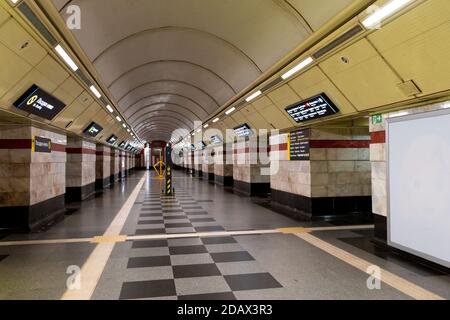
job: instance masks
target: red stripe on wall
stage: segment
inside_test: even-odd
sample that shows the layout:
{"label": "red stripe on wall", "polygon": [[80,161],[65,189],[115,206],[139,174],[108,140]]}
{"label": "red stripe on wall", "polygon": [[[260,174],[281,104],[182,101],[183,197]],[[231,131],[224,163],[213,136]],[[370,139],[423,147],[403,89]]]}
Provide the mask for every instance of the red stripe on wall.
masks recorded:
{"label": "red stripe on wall", "polygon": [[31,149],[32,147],[32,140],[30,139],[1,139],[0,142],[0,149]]}
{"label": "red stripe on wall", "polygon": [[[246,154],[250,153],[250,148],[243,148],[241,149],[236,149],[234,150],[234,154]],[[269,148],[259,148],[255,151],[253,151],[259,153],[263,152],[267,152],[267,153],[271,151],[271,150],[270,146]]]}
{"label": "red stripe on wall", "polygon": [[373,132],[371,135],[371,144],[375,144],[386,143],[386,132],[384,131],[381,131],[377,132]]}
{"label": "red stripe on wall", "polygon": [[51,145],[52,151],[59,152],[66,152],[66,146],[64,145],[53,143]]}
{"label": "red stripe on wall", "polygon": [[287,151],[288,149],[288,144],[286,143],[284,144],[272,145],[271,147],[271,151]]}
{"label": "red stripe on wall", "polygon": [[370,140],[311,140],[310,143],[310,148],[369,148],[370,146]]}
{"label": "red stripe on wall", "polygon": [[89,149],[85,148],[66,148],[66,152],[69,154],[91,154],[95,155],[96,154],[96,150]]}

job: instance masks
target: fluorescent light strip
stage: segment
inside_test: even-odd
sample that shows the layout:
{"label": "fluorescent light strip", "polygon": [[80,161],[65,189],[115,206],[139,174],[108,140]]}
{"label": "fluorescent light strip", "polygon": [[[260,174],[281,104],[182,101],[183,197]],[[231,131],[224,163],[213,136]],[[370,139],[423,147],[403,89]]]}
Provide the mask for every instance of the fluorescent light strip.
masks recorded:
{"label": "fluorescent light strip", "polygon": [[112,113],[114,112],[114,109],[109,105],[106,106],[106,107],[109,112]]}
{"label": "fluorescent light strip", "polygon": [[380,8],[375,11],[374,13],[369,16],[362,22],[364,26],[368,29],[375,27],[379,23],[384,19],[399,10],[406,5],[412,1],[413,0],[392,0]]}
{"label": "fluorescent light strip", "polygon": [[126,128],[127,128],[126,124],[122,124],[123,127]]}
{"label": "fluorescent light strip", "polygon": [[122,120],[118,115],[116,118],[118,122],[121,122]]}
{"label": "fluorescent light strip", "polygon": [[101,97],[101,95],[97,88],[93,85],[90,88],[90,89],[99,100]]}
{"label": "fluorescent light strip", "polygon": [[216,123],[221,119],[217,118],[215,119],[211,122]]}
{"label": "fluorescent light strip", "polygon": [[205,124],[204,127],[205,129],[209,127],[209,124]]}
{"label": "fluorescent light strip", "polygon": [[[74,72],[78,70],[79,69],[75,62],[72,59],[63,48],[62,46],[58,44],[54,49],[58,54],[64,61]],[[15,1],[14,3],[16,3]]]}
{"label": "fluorescent light strip", "polygon": [[248,103],[249,102],[253,100],[262,94],[262,93],[260,90],[256,92],[251,95],[245,99]]}
{"label": "fluorescent light strip", "polygon": [[225,112],[226,115],[228,115],[234,112],[236,109],[234,106],[233,108],[232,108]]}
{"label": "fluorescent light strip", "polygon": [[308,58],[304,60],[296,66],[284,74],[282,75],[282,79],[285,80],[289,78],[293,75],[297,73],[313,62],[313,58],[312,57],[308,57]]}

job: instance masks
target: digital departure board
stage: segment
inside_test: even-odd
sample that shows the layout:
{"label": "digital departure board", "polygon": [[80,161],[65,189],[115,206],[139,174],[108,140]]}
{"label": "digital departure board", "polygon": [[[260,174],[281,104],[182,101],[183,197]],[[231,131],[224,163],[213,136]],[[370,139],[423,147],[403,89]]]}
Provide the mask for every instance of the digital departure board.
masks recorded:
{"label": "digital departure board", "polygon": [[334,104],[327,96],[324,92],[321,94],[313,97],[290,106],[285,109],[288,114],[293,118],[295,122],[299,123],[333,115],[339,112],[339,110]]}
{"label": "digital departure board", "polygon": [[249,136],[253,134],[253,131],[248,124],[245,123],[233,129],[236,135],[236,136],[240,137],[244,137]]}
{"label": "digital departure board", "polygon": [[126,145],[126,141],[122,141],[119,146],[120,148],[124,148]]}
{"label": "digital departure board", "polygon": [[310,129],[303,129],[297,131],[291,132],[289,136],[290,148],[290,161],[305,161],[310,160]]}
{"label": "digital departure board", "polygon": [[211,140],[212,144],[217,145],[218,145],[223,143],[223,139],[218,135],[213,135],[212,137],[211,135]]}
{"label": "digital departure board", "polygon": [[94,122],[93,122],[82,132],[86,135],[92,137],[96,137],[103,129],[101,126]]}
{"label": "digital departure board", "polygon": [[24,93],[13,105],[17,108],[24,111],[38,116],[44,118],[48,120],[52,120],[59,113],[64,109],[66,105],[62,102],[53,96],[41,89],[36,85],[34,85]]}
{"label": "digital departure board", "polygon": [[107,143],[113,145],[117,142],[118,138],[117,136],[113,135],[112,135],[107,139]]}

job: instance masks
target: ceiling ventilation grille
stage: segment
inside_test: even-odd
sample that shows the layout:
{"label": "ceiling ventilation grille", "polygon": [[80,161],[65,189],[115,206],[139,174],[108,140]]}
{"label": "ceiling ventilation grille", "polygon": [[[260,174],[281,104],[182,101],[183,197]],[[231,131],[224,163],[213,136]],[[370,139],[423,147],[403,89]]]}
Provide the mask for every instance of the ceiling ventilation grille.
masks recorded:
{"label": "ceiling ventilation grille", "polygon": [[20,11],[28,20],[35,28],[48,42],[52,47],[55,47],[58,43],[57,41],[43,24],[26,3],[22,2],[19,6]]}
{"label": "ceiling ventilation grille", "polygon": [[346,32],[325,46],[317,51],[312,55],[315,59],[317,59],[323,56],[332,50],[345,42],[359,33],[363,31],[363,28],[359,25],[357,25]]}
{"label": "ceiling ventilation grille", "polygon": [[261,89],[262,92],[265,92],[269,90],[277,85],[283,81],[284,80],[280,77],[279,77],[268,84]]}
{"label": "ceiling ventilation grille", "polygon": [[414,81],[410,80],[408,81],[406,81],[397,85],[400,90],[407,96],[412,96],[417,95],[422,93],[421,89],[416,85]]}

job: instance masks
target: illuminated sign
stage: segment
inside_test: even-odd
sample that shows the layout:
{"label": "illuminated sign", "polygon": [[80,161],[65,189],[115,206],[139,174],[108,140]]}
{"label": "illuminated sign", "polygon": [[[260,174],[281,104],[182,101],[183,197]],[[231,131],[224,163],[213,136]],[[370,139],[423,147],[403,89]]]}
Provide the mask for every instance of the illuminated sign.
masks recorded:
{"label": "illuminated sign", "polygon": [[113,135],[107,139],[107,143],[113,145],[117,142],[118,138],[117,136]]}
{"label": "illuminated sign", "polygon": [[222,144],[223,142],[222,138],[218,135],[213,135],[215,136],[211,136],[211,140],[212,144],[217,145]]}
{"label": "illuminated sign", "polygon": [[289,136],[290,150],[290,161],[305,161],[310,160],[310,141],[311,131],[308,129],[303,129],[297,131],[291,132]]}
{"label": "illuminated sign", "polygon": [[64,109],[66,105],[62,102],[53,96],[38,87],[38,86],[34,85],[24,93],[13,105],[17,108],[24,111],[38,116],[46,119],[51,120],[59,113]]}
{"label": "illuminated sign", "polygon": [[83,132],[84,134],[89,136],[92,137],[96,137],[103,129],[102,127],[94,122],[92,122]]}
{"label": "illuminated sign", "polygon": [[39,137],[35,137],[33,140],[33,152],[40,153],[51,153],[51,140],[46,138]]}
{"label": "illuminated sign", "polygon": [[295,104],[286,108],[286,112],[290,115],[295,122],[299,123],[333,115],[339,112],[339,110],[334,104],[327,96],[324,92],[322,94],[315,96],[311,98]]}
{"label": "illuminated sign", "polygon": [[124,142],[121,142],[119,146],[120,148],[124,148],[126,145],[126,141],[122,141]]}
{"label": "illuminated sign", "polygon": [[202,150],[206,148],[206,143],[205,145],[204,141],[202,141],[198,143],[197,146],[197,150]]}
{"label": "illuminated sign", "polygon": [[253,134],[253,131],[248,124],[245,123],[245,124],[238,126],[233,129],[236,135],[236,136],[240,137],[244,137],[249,136]]}

